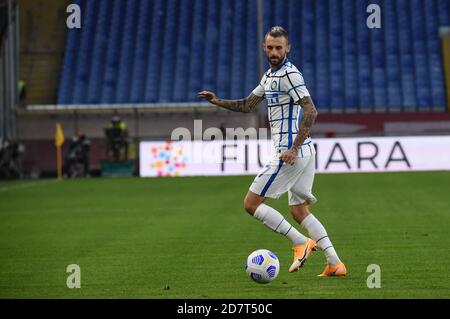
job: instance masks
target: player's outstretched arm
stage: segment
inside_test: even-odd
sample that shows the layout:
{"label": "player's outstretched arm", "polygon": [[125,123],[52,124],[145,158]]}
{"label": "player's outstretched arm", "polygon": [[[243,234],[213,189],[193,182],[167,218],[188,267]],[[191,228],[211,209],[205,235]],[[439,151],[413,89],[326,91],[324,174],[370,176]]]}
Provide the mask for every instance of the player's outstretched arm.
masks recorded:
{"label": "player's outstretched arm", "polygon": [[297,156],[299,150],[301,146],[309,135],[313,124],[318,114],[315,106],[310,96],[305,96],[299,100],[299,104],[303,107],[303,112],[302,119],[300,125],[299,130],[291,148],[280,155],[280,158],[289,164],[293,164]]}
{"label": "player's outstretched arm", "polygon": [[236,100],[226,100],[217,98],[213,92],[206,91],[198,92],[198,97],[208,100],[212,104],[225,108],[232,111],[239,112],[247,113],[252,112],[256,109],[257,105],[264,99],[264,97],[260,97],[251,93],[247,98]]}

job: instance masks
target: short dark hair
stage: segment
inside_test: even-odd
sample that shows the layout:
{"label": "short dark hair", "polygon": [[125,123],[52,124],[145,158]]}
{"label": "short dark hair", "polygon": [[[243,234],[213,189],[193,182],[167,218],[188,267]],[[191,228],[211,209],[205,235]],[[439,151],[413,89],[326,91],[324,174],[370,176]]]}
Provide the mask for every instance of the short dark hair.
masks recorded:
{"label": "short dark hair", "polygon": [[286,30],[283,27],[279,26],[274,26],[270,28],[270,30],[266,33],[265,37],[265,41],[269,35],[276,38],[279,37],[285,37],[288,42],[288,34]]}

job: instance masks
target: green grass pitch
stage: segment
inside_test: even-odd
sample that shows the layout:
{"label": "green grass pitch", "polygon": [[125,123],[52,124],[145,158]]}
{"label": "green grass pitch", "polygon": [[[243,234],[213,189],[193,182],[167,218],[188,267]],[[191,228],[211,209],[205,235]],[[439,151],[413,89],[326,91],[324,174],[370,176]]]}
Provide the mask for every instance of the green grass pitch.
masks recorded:
{"label": "green grass pitch", "polygon": [[[0,298],[312,298],[450,298],[450,278],[448,274],[450,238],[450,172],[427,173],[339,174],[316,176],[314,192],[319,201],[311,210],[325,225],[337,251],[349,270],[346,278],[317,278],[326,261],[321,250],[315,253],[300,272],[291,274],[287,271],[293,257],[288,240],[270,230],[244,212],[242,201],[254,176],[150,179],[129,178],[40,181],[0,182]],[[281,261],[281,270],[277,279],[268,285],[257,285],[246,276],[244,268],[247,255],[258,248],[267,248],[276,253]],[[81,271],[81,289],[69,289],[66,285],[68,264],[79,264]],[[369,289],[366,284],[368,264],[378,264],[381,268],[381,288]],[[287,195],[267,202],[294,222],[287,209]]]}

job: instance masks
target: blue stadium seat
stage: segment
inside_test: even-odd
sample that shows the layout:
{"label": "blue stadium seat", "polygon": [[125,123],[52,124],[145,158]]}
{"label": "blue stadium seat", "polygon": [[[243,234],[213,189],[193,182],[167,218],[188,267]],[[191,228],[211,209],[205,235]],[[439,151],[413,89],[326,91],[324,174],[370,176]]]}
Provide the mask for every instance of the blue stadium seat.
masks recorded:
{"label": "blue stadium seat", "polygon": [[247,10],[247,7],[245,2],[238,0],[234,0],[233,5],[235,14],[232,17],[232,38],[230,55],[231,61],[229,68],[231,72],[230,79],[230,98],[235,99],[239,99],[245,97],[250,92],[244,92],[245,76],[245,61],[246,63],[245,54],[245,44],[247,39],[245,32],[240,32],[241,30],[245,30],[247,26],[245,24],[246,20],[245,18]]}
{"label": "blue stadium seat", "polygon": [[[330,106],[329,59],[329,23],[328,14],[321,14],[324,12],[328,12],[328,1],[317,1],[315,9],[307,6],[307,2],[303,0],[302,13],[302,17],[312,16],[315,20],[316,36],[308,40],[311,42],[302,41],[301,52],[303,62],[301,71],[304,75],[307,86],[314,100],[316,105],[319,110],[328,110]],[[305,69],[307,55],[305,55],[306,51],[315,54],[315,68],[311,68],[312,58],[310,57],[309,69]],[[302,31],[302,39],[305,35]],[[309,47],[313,50],[305,50]],[[315,69],[315,75],[313,73],[314,69]]]}
{"label": "blue stadium seat", "polygon": [[[386,54],[384,48],[384,43],[385,39],[383,27],[380,29],[375,28],[370,30],[371,40],[371,61],[372,73],[373,106],[376,111],[386,111],[387,101],[386,84],[387,86],[386,77]],[[374,0],[369,3],[378,5],[382,8],[382,0]]]}
{"label": "blue stadium seat", "polygon": [[387,96],[387,105],[390,111],[399,111],[403,105],[401,85],[401,71],[399,63],[400,59],[399,52],[399,37],[397,23],[397,8],[395,2],[387,0],[383,3],[384,12],[384,17],[382,28],[383,31],[384,29],[386,66]]}
{"label": "blue stadium seat", "polygon": [[356,14],[357,31],[358,53],[358,64],[359,74],[358,78],[359,84],[359,108],[364,111],[372,110],[374,105],[373,102],[373,93],[371,58],[371,29],[368,28],[366,24],[367,20],[367,16],[366,9],[370,2],[366,0],[356,1],[356,8],[355,6]]}
{"label": "blue stadium seat", "polygon": [[264,26],[263,25],[264,32],[266,32],[273,26],[274,26],[275,19],[273,14],[275,5],[274,1],[266,0],[264,0],[263,2],[264,24],[263,22]]}
{"label": "blue stadium seat", "polygon": [[410,0],[411,8],[411,12],[415,13],[411,15],[412,21],[412,30],[414,57],[414,69],[417,100],[417,106],[421,109],[428,109],[431,105],[429,86],[430,82],[428,76],[428,61],[425,29],[424,8],[422,0]]}
{"label": "blue stadium seat", "polygon": [[112,16],[110,24],[108,41],[107,46],[107,52],[103,77],[103,81],[101,93],[101,103],[116,103],[117,79],[120,57],[121,43],[121,37],[123,30],[125,16],[125,12],[120,8],[125,4],[125,0],[114,0]]}
{"label": "blue stadium seat", "polygon": [[145,87],[148,52],[150,48],[150,38],[152,18],[153,1],[147,0],[140,0],[138,12],[137,31],[135,39],[136,47],[133,60],[134,60],[131,83],[130,102],[135,103],[142,103],[144,94]]}
{"label": "blue stadium seat", "polygon": [[[71,104],[73,97],[73,92],[74,80],[76,72],[76,64],[78,52],[78,49],[80,45],[81,35],[81,29],[69,29],[66,40],[65,54],[61,70],[61,74],[59,83],[57,104]],[[85,7],[84,0],[78,0],[73,2],[83,8]]]}
{"label": "blue stadium seat", "polygon": [[344,77],[343,81],[344,85],[344,103],[345,107],[354,110],[357,108],[359,99],[358,91],[359,87],[358,80],[357,47],[356,36],[356,25],[354,1],[352,0],[345,0],[342,2],[343,18],[343,43],[343,71]]}
{"label": "blue stadium seat", "polygon": [[136,22],[138,18],[138,10],[139,8],[137,0],[127,0],[125,8],[126,8],[125,23],[122,35],[122,45],[120,53],[120,60],[119,64],[117,88],[116,103],[130,103],[130,94],[132,74],[134,62],[134,55],[136,43],[135,38],[137,26]]}
{"label": "blue stadium seat", "polygon": [[188,95],[189,68],[190,62],[190,51],[192,39],[191,38],[191,33],[192,17],[191,12],[193,4],[193,0],[182,0],[180,4],[180,13],[178,37],[176,43],[177,47],[176,52],[176,57],[174,67],[174,73],[173,98],[173,102],[186,102]]}
{"label": "blue stadium seat", "polygon": [[84,25],[81,29],[81,34],[79,51],[77,56],[75,73],[74,90],[72,100],[73,104],[87,104],[87,94],[89,77],[92,60],[92,52],[94,44],[94,39],[99,11],[98,9],[99,1],[86,1],[82,7],[81,5],[81,11],[85,12]]}
{"label": "blue stadium seat", "polygon": [[[203,73],[205,50],[204,46],[205,42],[206,17],[204,9],[208,4],[203,0],[195,0],[193,14],[192,40],[191,47],[188,58],[189,60],[188,86],[187,101],[200,101],[197,97],[198,92],[204,89],[203,84]],[[211,49],[209,44],[206,49]],[[210,69],[213,66],[209,66]]]}
{"label": "blue stadium seat", "polygon": [[109,32],[109,22],[111,19],[111,8],[109,0],[101,0],[99,6],[99,14],[97,19],[97,23],[94,41],[94,45],[90,72],[88,80],[87,95],[87,102],[90,104],[97,104],[101,103],[101,90],[103,81],[103,77],[105,65],[104,63],[106,54]]}
{"label": "blue stadium seat", "polygon": [[159,98],[161,64],[166,61],[163,60],[163,41],[165,33],[159,30],[164,30],[164,21],[166,18],[165,12],[168,1],[164,0],[155,0],[153,12],[151,28],[155,32],[151,32],[148,56],[148,61],[146,73],[145,96],[142,102],[158,102]]}
{"label": "blue stadium seat", "polygon": [[[288,23],[284,25],[289,33],[289,41],[291,45],[291,52],[289,56],[290,61],[295,65],[302,71],[302,57],[301,36],[301,29],[299,26],[302,22],[301,16],[302,4],[299,0],[289,0],[288,7],[288,14],[289,12]],[[305,78],[309,75],[304,74]]]}
{"label": "blue stadium seat", "polygon": [[450,1],[448,0],[436,0],[439,2],[437,3],[438,7],[439,23],[440,26],[450,26]]}
{"label": "blue stadium seat", "polygon": [[203,43],[206,43],[203,47],[204,52],[203,71],[203,89],[212,91],[216,91],[216,83],[218,75],[217,73],[218,67],[218,56],[220,43],[224,43],[219,34],[220,8],[220,0],[211,0],[207,2],[207,13],[206,36]]}
{"label": "blue stadium seat", "polygon": [[403,12],[398,17],[398,26],[401,31],[400,52],[401,77],[403,96],[403,107],[407,110],[413,110],[417,104],[414,68],[414,62],[412,40],[410,19],[411,19],[410,3],[409,0],[397,0],[397,12]]}
{"label": "blue stadium seat", "polygon": [[329,6],[328,16],[330,24],[329,26],[330,44],[330,59],[329,57],[330,65],[330,107],[333,111],[344,108],[344,80],[343,57],[343,35],[342,37],[343,31],[342,22],[343,18],[342,11],[342,3],[339,1],[330,1]]}
{"label": "blue stadium seat", "polygon": [[[438,33],[438,25],[439,21],[438,16],[438,8],[435,1],[428,1],[424,0],[425,8],[426,30],[428,57],[428,65],[429,75],[428,79],[430,84],[432,107],[439,109],[445,109],[446,102],[445,99],[445,94],[441,53],[441,48],[440,41],[437,35]],[[447,14],[450,9],[448,6],[447,8]]]}
{"label": "blue stadium seat", "polygon": [[[315,72],[316,56],[314,50],[307,49],[315,42],[315,19],[318,14],[314,15],[315,9],[315,1],[310,1],[302,0],[302,12],[301,10],[302,19],[301,26],[302,24],[301,47],[298,49],[303,58],[302,59],[302,64],[297,65],[304,77],[306,84],[314,97],[315,87],[316,87],[315,82]],[[295,65],[297,61],[292,61]]]}
{"label": "blue stadium seat", "polygon": [[260,73],[258,62],[258,55],[263,54],[261,51],[261,44],[258,40],[257,29],[257,21],[255,12],[249,9],[256,7],[256,0],[249,0],[246,20],[247,21],[246,30],[247,30],[245,46],[245,74],[244,72],[245,80],[245,95],[250,93],[258,84],[266,68],[264,66]]}
{"label": "blue stadium seat", "polygon": [[220,42],[228,45],[222,45],[218,53],[217,70],[216,80],[217,86],[217,94],[221,97],[229,97],[230,95],[231,70],[232,66],[230,62],[234,49],[232,45],[233,35],[233,1],[221,1],[220,20],[220,27],[219,36]]}
{"label": "blue stadium seat", "polygon": [[175,60],[176,55],[175,55],[177,43],[177,32],[179,32],[178,23],[178,16],[180,12],[179,7],[179,0],[171,0],[173,1],[168,1],[166,9],[166,16],[163,41],[163,51],[158,60],[161,65],[161,73],[159,77],[160,83],[159,98],[159,102],[173,102],[172,96],[174,88],[174,81],[176,69]]}

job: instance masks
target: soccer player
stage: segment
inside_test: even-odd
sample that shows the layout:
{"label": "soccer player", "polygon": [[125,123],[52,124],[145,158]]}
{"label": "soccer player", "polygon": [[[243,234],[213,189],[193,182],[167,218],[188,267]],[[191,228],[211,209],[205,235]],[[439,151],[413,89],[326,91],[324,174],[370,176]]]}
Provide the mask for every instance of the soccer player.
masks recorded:
{"label": "soccer player", "polygon": [[[275,152],[269,164],[264,167],[255,178],[244,200],[244,207],[246,211],[274,231],[279,233],[292,241],[294,253],[294,260],[288,271],[297,272],[304,264],[317,245],[324,251],[328,264],[319,276],[345,276],[347,272],[346,268],[339,258],[324,227],[320,222],[309,210],[309,206],[317,201],[312,192],[312,188],[315,170],[315,150],[310,137],[310,131],[317,115],[317,111],[308,91],[301,73],[286,57],[291,48],[289,42],[287,33],[280,25],[271,28],[265,36],[263,47],[271,68],[263,76],[260,83],[247,98],[236,100],[226,100],[218,98],[213,92],[205,91],[199,92],[198,96],[207,100],[211,103],[232,111],[247,113],[252,112],[263,99],[267,98],[268,110],[268,115]],[[288,191],[289,209],[294,219],[307,230],[311,238],[307,238],[288,222],[278,211],[264,203],[266,198],[278,198]]]}

